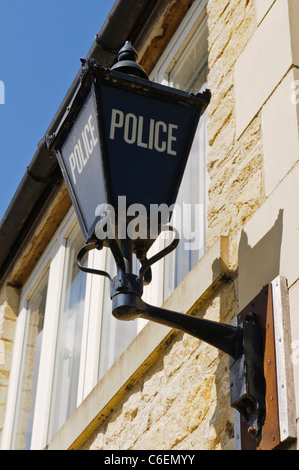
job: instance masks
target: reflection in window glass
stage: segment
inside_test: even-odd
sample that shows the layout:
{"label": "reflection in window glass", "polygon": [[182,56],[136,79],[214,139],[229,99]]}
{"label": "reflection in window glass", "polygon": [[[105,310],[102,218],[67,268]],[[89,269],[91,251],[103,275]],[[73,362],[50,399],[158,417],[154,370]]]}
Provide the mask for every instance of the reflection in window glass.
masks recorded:
{"label": "reflection in window glass", "polygon": [[81,350],[82,331],[84,311],[84,305],[86,282],[86,274],[80,271],[76,264],[76,256],[79,250],[83,246],[84,241],[80,231],[77,229],[67,241],[65,266],[66,270],[64,275],[65,283],[63,290],[62,305],[59,322],[55,361],[54,382],[52,396],[49,431],[49,441],[60,428],[75,409],[77,405],[77,398],[79,374]]}
{"label": "reflection in window glass", "polygon": [[13,448],[17,450],[26,450],[30,449],[37,384],[43,333],[44,318],[47,292],[48,282],[48,273],[46,273],[28,302],[26,331],[25,335],[20,384],[19,388],[15,421],[13,441]]}
{"label": "reflection in window glass", "polygon": [[[105,278],[105,286],[102,317],[101,338],[99,369],[99,378],[101,378],[133,340],[137,334],[137,320],[132,320],[127,322],[119,320],[113,317],[112,312],[112,302],[110,298],[110,281]],[[113,278],[116,274],[116,269],[115,262],[111,253],[108,249],[107,255],[106,270]]]}
{"label": "reflection in window glass", "polygon": [[[207,142],[206,130],[207,126],[207,111],[201,118],[193,143],[177,199],[178,209],[173,213],[172,223],[180,231],[181,239],[176,251],[165,258],[165,273],[164,296],[166,299],[173,290],[177,286],[205,252],[206,248],[206,238],[208,187],[208,176],[206,168]],[[208,66],[208,34],[207,17],[205,17],[168,76],[170,85],[183,90],[195,93],[204,90],[207,84]]]}
{"label": "reflection in window glass", "polygon": [[176,88],[194,93],[196,93],[202,90],[202,88],[206,86],[208,73],[208,31],[207,16],[206,16],[195,33],[172,70],[169,75],[169,80],[172,86]]}

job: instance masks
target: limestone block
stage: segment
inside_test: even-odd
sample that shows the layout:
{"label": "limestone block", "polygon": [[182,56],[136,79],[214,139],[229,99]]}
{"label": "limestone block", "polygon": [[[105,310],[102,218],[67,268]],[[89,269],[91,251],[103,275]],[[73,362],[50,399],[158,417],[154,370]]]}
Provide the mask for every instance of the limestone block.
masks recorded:
{"label": "limestone block", "polygon": [[264,104],[286,73],[293,63],[289,17],[288,0],[276,0],[268,14],[250,39],[245,49],[238,59],[235,65],[235,87],[236,109],[236,119],[237,137],[239,137]]}
{"label": "limestone block", "polygon": [[259,24],[263,19],[268,12],[269,10],[276,0],[255,0],[256,18],[257,24]]}
{"label": "limestone block", "polygon": [[298,201],[299,197],[299,164],[294,168],[251,218],[240,234],[238,254],[239,268],[239,289],[240,309],[246,306],[260,291],[262,286],[267,284],[280,275],[285,276],[290,287],[299,277],[299,251],[293,248],[298,245],[299,223]]}
{"label": "limestone block", "polygon": [[213,118],[209,120],[208,127],[209,137],[209,141],[210,145],[212,145],[217,135],[220,131],[224,125],[229,119],[233,112],[234,108],[234,99],[231,93],[228,93],[224,96],[222,96],[218,103],[218,105],[213,115]]}
{"label": "limestone block", "polygon": [[[299,145],[298,122],[299,101],[297,98],[296,91],[292,86],[297,79],[297,89],[299,89],[299,71],[296,69],[292,69],[283,80],[269,99],[263,108],[262,113],[263,144],[264,150],[264,160],[265,192],[267,197],[285,176],[299,159]],[[294,97],[298,103],[292,102],[292,93],[295,93]]]}
{"label": "limestone block", "polygon": [[225,47],[226,47],[232,36],[233,32],[230,26],[228,24],[227,26],[222,32],[222,34],[217,37],[213,44],[210,48],[209,55],[209,65],[211,68],[218,58],[222,54]]}
{"label": "limestone block", "polygon": [[208,11],[210,26],[211,29],[215,23],[219,20],[219,16],[225,11],[228,6],[230,2],[229,0],[210,0],[208,3]]}
{"label": "limestone block", "polygon": [[299,22],[299,5],[297,0],[288,0],[289,14],[289,18],[291,33],[291,43],[293,58],[293,64],[298,67],[299,65],[299,30],[298,26]]}

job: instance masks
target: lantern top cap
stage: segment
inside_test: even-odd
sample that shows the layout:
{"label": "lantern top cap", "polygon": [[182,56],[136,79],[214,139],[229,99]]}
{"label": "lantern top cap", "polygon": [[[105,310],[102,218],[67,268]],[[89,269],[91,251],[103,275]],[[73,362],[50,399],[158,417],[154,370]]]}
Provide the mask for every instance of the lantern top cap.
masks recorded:
{"label": "lantern top cap", "polygon": [[136,50],[132,45],[130,41],[126,41],[123,47],[119,50],[118,55],[118,61],[127,60],[131,60],[136,62],[138,58],[138,54]]}
{"label": "lantern top cap", "polygon": [[126,41],[123,47],[119,50],[118,55],[118,60],[111,68],[111,70],[116,70],[123,73],[136,76],[142,78],[148,79],[148,77],[141,65],[137,63],[138,54],[132,45],[130,41]]}

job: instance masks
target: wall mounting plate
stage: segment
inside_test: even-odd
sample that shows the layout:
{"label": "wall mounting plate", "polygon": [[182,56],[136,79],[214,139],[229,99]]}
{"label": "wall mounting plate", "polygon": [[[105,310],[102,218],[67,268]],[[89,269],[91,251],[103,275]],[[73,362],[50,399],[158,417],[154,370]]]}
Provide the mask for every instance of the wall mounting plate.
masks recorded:
{"label": "wall mounting plate", "polygon": [[293,368],[291,360],[291,331],[288,292],[287,282],[285,278],[279,276],[263,288],[261,292],[244,308],[236,318],[235,325],[240,325],[248,314],[253,311],[257,314],[259,324],[262,328],[264,333],[264,373],[266,384],[265,402],[266,406],[266,414],[261,437],[259,442],[250,434],[248,425],[242,419],[238,411],[235,411],[235,446],[237,450],[272,450],[290,442],[296,438],[296,422]]}

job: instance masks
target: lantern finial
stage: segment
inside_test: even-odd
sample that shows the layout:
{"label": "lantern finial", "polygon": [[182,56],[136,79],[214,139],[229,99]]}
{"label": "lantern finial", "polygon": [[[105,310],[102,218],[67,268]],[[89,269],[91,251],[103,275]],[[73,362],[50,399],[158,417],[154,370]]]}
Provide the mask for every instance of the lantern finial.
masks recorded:
{"label": "lantern finial", "polygon": [[148,79],[148,77],[142,66],[137,63],[138,54],[132,45],[130,41],[126,41],[124,45],[120,50],[118,54],[118,61],[111,68],[111,70],[116,70],[123,73],[136,76],[141,78]]}

